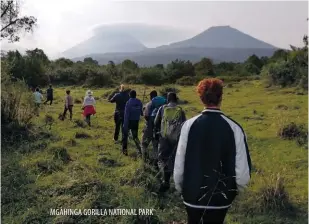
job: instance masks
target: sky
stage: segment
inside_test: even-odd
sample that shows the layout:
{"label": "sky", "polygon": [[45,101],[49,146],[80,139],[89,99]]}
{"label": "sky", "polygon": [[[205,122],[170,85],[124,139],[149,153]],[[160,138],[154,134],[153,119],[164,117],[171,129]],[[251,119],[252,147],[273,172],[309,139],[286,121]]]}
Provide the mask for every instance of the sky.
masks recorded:
{"label": "sky", "polygon": [[[21,0],[21,8],[22,14],[35,16],[38,21],[38,25],[32,34],[22,35],[21,41],[15,45],[21,48],[31,49],[37,47],[43,49],[50,58],[56,57],[60,53],[88,38],[91,37],[93,28],[101,24],[120,23],[142,23],[146,24],[170,26],[187,30],[189,36],[193,36],[213,26],[225,25],[229,25],[245,33],[278,47],[285,48],[289,48],[290,44],[298,46],[302,46],[302,38],[304,34],[308,33],[308,1],[297,2],[259,1],[255,2],[243,1],[236,2],[232,1],[221,2],[219,1],[195,2],[173,1],[169,2],[165,1],[123,1],[99,0]],[[3,41],[1,46],[7,46]]]}

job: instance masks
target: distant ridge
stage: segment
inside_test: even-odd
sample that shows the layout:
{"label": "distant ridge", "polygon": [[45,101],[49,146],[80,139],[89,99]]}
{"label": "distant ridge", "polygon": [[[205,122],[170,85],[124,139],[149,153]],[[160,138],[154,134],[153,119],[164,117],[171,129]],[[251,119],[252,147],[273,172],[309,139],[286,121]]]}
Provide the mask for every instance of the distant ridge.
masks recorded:
{"label": "distant ridge", "polygon": [[[157,64],[166,64],[176,59],[189,60],[193,62],[199,61],[203,57],[207,57],[212,59],[216,63],[224,61],[237,62],[241,62],[245,60],[253,54],[255,54],[260,57],[265,56],[271,56],[277,48],[274,46],[263,41],[257,39],[230,26],[214,26],[191,38],[167,45],[163,45],[155,48],[147,48],[135,38],[131,37],[127,39],[132,41],[120,43],[121,39],[117,38],[115,33],[115,38],[118,42],[118,46],[117,50],[107,51],[108,46],[104,49],[106,53],[100,53],[101,48],[97,46],[96,50],[81,57],[74,57],[73,60],[83,60],[84,57],[92,57],[97,60],[100,64],[105,64],[112,59],[115,63],[119,63],[126,59],[130,59],[135,61],[142,66],[149,66]],[[103,37],[99,35],[87,40],[87,45],[97,45]],[[121,32],[121,36],[131,36]],[[112,45],[108,47],[114,47],[117,45]],[[106,35],[105,39],[108,39]],[[130,47],[126,45],[131,45]]]}

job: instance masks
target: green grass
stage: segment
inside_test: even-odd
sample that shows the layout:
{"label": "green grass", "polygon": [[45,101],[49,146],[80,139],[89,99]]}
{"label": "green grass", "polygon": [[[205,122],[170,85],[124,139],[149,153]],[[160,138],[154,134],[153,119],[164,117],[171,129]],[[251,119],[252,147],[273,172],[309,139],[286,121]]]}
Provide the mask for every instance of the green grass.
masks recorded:
{"label": "green grass", "polygon": [[[2,147],[2,223],[148,223],[173,223],[185,223],[186,215],[184,207],[177,192],[172,187],[166,197],[160,197],[150,192],[149,189],[158,189],[158,184],[151,171],[141,172],[142,162],[134,157],[135,151],[134,144],[129,142],[129,156],[125,157],[120,154],[121,146],[113,143],[113,111],[115,106],[104,99],[103,94],[112,89],[94,89],[94,95],[99,98],[97,102],[97,114],[91,118],[93,126],[89,128],[80,124],[82,117],[81,104],[75,104],[73,110],[74,114],[72,122],[68,120],[60,121],[57,116],[63,112],[65,88],[55,88],[55,101],[52,106],[46,106],[41,110],[40,117],[34,119],[37,129],[52,136],[32,139]],[[307,166],[308,158],[306,149],[300,146],[293,140],[283,140],[276,135],[282,125],[292,122],[307,125],[308,95],[296,95],[294,89],[265,89],[261,81],[243,81],[225,89],[222,106],[222,110],[242,125],[248,136],[248,140],[253,166],[252,178],[248,189],[235,201],[226,218],[226,224],[251,223],[307,223],[307,201],[308,185]],[[125,216],[49,216],[50,208],[104,208],[155,208],[155,216],[149,217]],[[188,104],[182,105],[189,119],[203,109],[193,87],[176,87],[180,89],[180,100],[188,100]],[[71,87],[71,93],[74,99],[83,97],[86,89]],[[286,197],[276,199],[276,186],[278,176],[283,186],[280,190]],[[50,130],[45,124],[45,113],[54,117]],[[144,90],[144,86],[129,86],[136,89],[141,100]],[[76,133],[87,133],[90,138],[75,138]],[[140,124],[140,135],[144,124],[142,120]],[[107,164],[105,160],[111,160],[116,163]],[[148,87],[146,93],[153,89]]]}

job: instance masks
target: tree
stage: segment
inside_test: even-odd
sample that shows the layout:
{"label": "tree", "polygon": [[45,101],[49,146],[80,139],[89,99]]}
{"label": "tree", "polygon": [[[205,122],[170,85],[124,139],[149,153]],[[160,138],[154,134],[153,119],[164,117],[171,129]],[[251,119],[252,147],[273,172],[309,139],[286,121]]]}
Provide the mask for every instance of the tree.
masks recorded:
{"label": "tree", "polygon": [[18,0],[1,0],[1,39],[7,39],[11,42],[16,42],[20,39],[19,35],[21,31],[29,32],[33,30],[33,29],[36,24],[37,20],[35,17],[31,16],[26,16],[20,17],[20,5]]}
{"label": "tree", "polygon": [[254,54],[250,56],[245,62],[245,63],[249,64],[253,64],[255,66],[260,69],[263,67],[263,63],[259,57],[258,57]]}
{"label": "tree", "polygon": [[57,65],[56,66],[62,67],[63,68],[72,66],[74,63],[74,62],[69,59],[64,58],[60,58],[55,61],[53,62]]}
{"label": "tree", "polygon": [[133,71],[137,70],[139,67],[137,63],[131,60],[127,59],[123,61],[121,65],[122,69],[126,70]]}
{"label": "tree", "polygon": [[281,49],[279,49],[275,51],[271,58],[271,61],[275,61],[280,59],[281,60],[285,60],[286,62],[288,55],[288,51]]}
{"label": "tree", "polygon": [[95,60],[90,57],[86,57],[85,59],[84,57],[84,63],[98,65],[98,61]]}
{"label": "tree", "polygon": [[166,66],[166,74],[170,82],[174,82],[178,79],[184,76],[195,76],[195,72],[193,64],[189,61],[185,61],[177,59],[176,60],[171,62],[171,63]]}
{"label": "tree", "polygon": [[211,60],[207,58],[202,58],[200,62],[199,62],[194,65],[196,73],[201,76],[213,76],[214,74],[213,64]]}

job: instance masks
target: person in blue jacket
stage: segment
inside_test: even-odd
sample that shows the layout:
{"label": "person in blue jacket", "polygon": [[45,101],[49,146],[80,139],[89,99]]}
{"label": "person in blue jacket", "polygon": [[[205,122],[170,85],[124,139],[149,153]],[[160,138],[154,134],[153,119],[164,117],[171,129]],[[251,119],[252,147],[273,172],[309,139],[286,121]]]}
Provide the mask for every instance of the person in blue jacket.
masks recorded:
{"label": "person in blue jacket", "polygon": [[124,134],[123,132],[122,147],[122,151],[124,155],[128,155],[127,150],[128,133],[131,131],[133,139],[136,145],[138,152],[138,153],[141,157],[141,151],[140,142],[138,138],[138,131],[140,116],[144,115],[143,114],[143,106],[142,102],[138,99],[136,97],[136,92],[135,90],[131,90],[129,96],[130,94],[130,98],[126,104],[125,108],[124,117],[124,123],[123,128]]}

